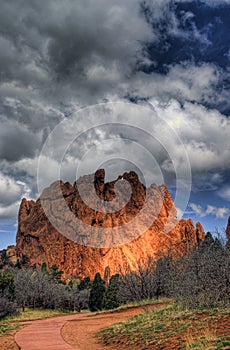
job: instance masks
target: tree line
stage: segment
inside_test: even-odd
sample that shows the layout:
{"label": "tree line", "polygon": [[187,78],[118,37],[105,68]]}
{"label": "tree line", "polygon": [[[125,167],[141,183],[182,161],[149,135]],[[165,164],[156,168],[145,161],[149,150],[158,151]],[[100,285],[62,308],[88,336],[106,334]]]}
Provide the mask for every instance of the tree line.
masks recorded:
{"label": "tree line", "polygon": [[149,258],[147,262],[139,261],[137,271],[131,271],[128,267],[120,266],[120,273],[111,277],[107,284],[98,272],[92,281],[87,277],[80,281],[72,280],[67,284],[62,278],[62,272],[54,265],[49,269],[44,263],[40,269],[30,268],[12,267],[0,273],[0,318],[16,312],[20,307],[23,311],[25,307],[59,309],[71,311],[85,309],[92,311],[115,308],[122,304],[130,302],[139,302],[161,297],[169,297],[189,308],[206,307],[229,306],[230,302],[230,249],[217,238],[208,233],[203,241],[198,247],[191,250],[185,255],[177,258],[170,252],[166,255],[160,256],[156,259]]}

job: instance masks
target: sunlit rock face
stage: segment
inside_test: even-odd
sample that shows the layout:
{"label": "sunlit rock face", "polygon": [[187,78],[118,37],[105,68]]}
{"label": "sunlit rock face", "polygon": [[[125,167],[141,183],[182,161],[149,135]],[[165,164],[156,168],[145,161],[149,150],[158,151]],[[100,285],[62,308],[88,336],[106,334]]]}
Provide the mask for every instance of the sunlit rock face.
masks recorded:
{"label": "sunlit rock face", "polygon": [[75,276],[81,279],[87,276],[93,278],[98,271],[103,276],[108,267],[111,275],[125,270],[129,268],[136,270],[138,262],[145,263],[149,257],[156,259],[162,254],[174,253],[174,255],[181,254],[198,245],[204,238],[204,230],[199,222],[195,228],[192,220],[178,220],[176,216],[176,209],[170,194],[166,187],[153,185],[147,188],[139,181],[138,175],[134,172],[125,173],[112,182],[105,183],[105,171],[101,169],[94,174],[81,177],[73,185],[59,181],[54,182],[49,188],[44,189],[42,195],[36,202],[29,200],[23,199],[19,210],[17,240],[16,246],[18,257],[27,256],[31,265],[41,266],[44,261],[49,266],[56,264],[64,273],[65,277]]}

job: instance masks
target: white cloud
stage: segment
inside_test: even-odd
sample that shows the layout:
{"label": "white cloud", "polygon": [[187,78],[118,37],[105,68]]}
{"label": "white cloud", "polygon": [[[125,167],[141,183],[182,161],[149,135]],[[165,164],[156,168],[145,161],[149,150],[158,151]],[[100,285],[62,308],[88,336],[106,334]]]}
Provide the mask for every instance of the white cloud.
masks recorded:
{"label": "white cloud", "polygon": [[204,217],[206,215],[204,210],[203,209],[201,205],[198,205],[194,203],[190,203],[189,206],[192,209],[194,213],[200,217]]}
{"label": "white cloud", "polygon": [[189,206],[192,210],[194,214],[195,214],[199,217],[205,217],[209,215],[213,216],[218,219],[222,219],[228,217],[226,216],[230,214],[230,209],[229,209],[225,207],[218,207],[211,205],[207,205],[206,209],[201,206],[194,203],[190,203]]}
{"label": "white cloud", "polygon": [[219,196],[225,200],[230,201],[230,186],[228,185],[226,185],[222,187],[217,193]]}
{"label": "white cloud", "polygon": [[1,219],[8,218],[12,218],[17,216],[20,203],[20,201],[19,201],[10,205],[5,207],[5,206],[0,205],[0,217]]}
{"label": "white cloud", "polygon": [[0,172],[0,204],[5,206],[9,205],[13,203],[19,199],[22,193],[22,189],[20,185],[12,178],[8,176],[7,176]]}
{"label": "white cloud", "polygon": [[163,75],[158,73],[147,74],[143,72],[140,72],[133,77],[131,86],[129,86],[127,81],[127,90],[131,91],[134,96],[139,96],[143,98],[162,98],[167,101],[172,98],[179,100],[182,104],[186,101],[195,101],[199,103],[222,103],[228,100],[228,95],[226,90],[217,89],[218,84],[222,81],[224,73],[219,67],[209,63],[204,63],[197,65],[190,62],[182,62],[182,63],[171,65],[167,74]]}
{"label": "white cloud", "polygon": [[6,175],[1,172],[0,173],[0,218],[8,218],[15,217],[17,214],[21,199],[24,197],[30,198],[31,194],[31,190],[30,185],[22,181],[16,180],[12,177]]}
{"label": "white cloud", "polygon": [[[172,100],[167,103],[163,103],[156,99],[154,99],[150,102],[160,118],[164,118],[172,128],[180,137],[188,155],[193,173],[195,183],[200,180],[203,184],[208,183],[212,183],[219,186],[223,181],[222,174],[230,170],[229,156],[230,148],[230,141],[229,137],[230,131],[230,119],[215,110],[210,110],[201,105],[186,102],[182,107],[176,100]],[[170,143],[170,133],[168,136],[168,147],[173,148],[177,154],[176,159],[180,162],[180,155],[183,151],[183,147]]]}
{"label": "white cloud", "polygon": [[208,205],[206,211],[207,215],[213,215],[217,217],[217,218],[221,218],[221,219],[226,217],[229,214],[230,210],[228,208],[222,207],[218,208],[214,206],[210,205]]}

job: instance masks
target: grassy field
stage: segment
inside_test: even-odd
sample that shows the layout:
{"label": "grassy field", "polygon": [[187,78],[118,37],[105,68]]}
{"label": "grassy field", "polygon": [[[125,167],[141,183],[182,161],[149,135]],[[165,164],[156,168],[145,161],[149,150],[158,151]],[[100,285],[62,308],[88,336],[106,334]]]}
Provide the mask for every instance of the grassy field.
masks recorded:
{"label": "grassy field", "polygon": [[230,349],[230,309],[195,310],[195,311],[184,310],[178,306],[174,305],[168,305],[159,310],[139,315],[134,317],[126,322],[116,324],[99,332],[97,336],[104,345],[112,345],[120,349],[171,349],[212,349],[225,350]]}

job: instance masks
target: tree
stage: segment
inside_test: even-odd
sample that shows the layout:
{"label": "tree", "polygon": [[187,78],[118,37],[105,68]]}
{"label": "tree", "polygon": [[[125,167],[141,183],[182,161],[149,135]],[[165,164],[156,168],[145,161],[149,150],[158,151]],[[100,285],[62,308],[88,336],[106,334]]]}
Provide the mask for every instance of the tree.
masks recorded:
{"label": "tree", "polygon": [[4,272],[0,274],[0,296],[2,297],[6,297],[8,300],[13,301],[15,298],[15,290],[14,277],[12,273],[10,272]]}
{"label": "tree", "polygon": [[47,266],[46,262],[43,262],[41,266],[41,271],[47,273],[48,273]]}
{"label": "tree", "polygon": [[90,311],[93,311],[102,310],[102,304],[105,291],[105,283],[102,279],[100,273],[97,273],[95,276],[89,298],[89,307]]}
{"label": "tree", "polygon": [[120,276],[121,275],[118,274],[114,275],[110,278],[108,287],[104,294],[103,301],[103,308],[108,309],[113,309],[119,306],[120,305],[118,293],[119,289],[120,281]]}
{"label": "tree", "polygon": [[173,261],[171,256],[167,255],[160,258],[156,261],[154,275],[153,273],[154,285],[154,293],[157,299],[161,296],[168,297],[170,296],[171,292],[172,285],[173,279]]}
{"label": "tree", "polygon": [[205,238],[204,242],[199,247],[186,256],[183,257],[176,262],[176,268],[175,281],[173,291],[173,297],[187,307],[193,308],[200,307],[216,307],[222,305],[230,305],[230,253],[228,248],[222,244],[220,240],[216,238],[214,239],[210,233],[208,233]]}
{"label": "tree", "polygon": [[78,287],[76,287],[71,290],[72,308],[73,310],[77,310],[79,312],[83,309],[88,309],[89,305],[89,300],[90,290],[88,289],[79,290]]}
{"label": "tree", "polygon": [[7,250],[5,249],[1,251],[0,260],[1,261],[0,268],[9,264],[9,256],[7,254]]}
{"label": "tree", "polygon": [[90,289],[92,286],[92,282],[91,282],[89,277],[86,277],[79,283],[78,288],[80,291],[86,289]]}
{"label": "tree", "polygon": [[148,311],[148,305],[143,305],[142,301],[145,300],[152,299],[155,294],[155,282],[154,278],[155,266],[155,262],[152,258],[148,258],[147,262],[138,261],[136,271],[132,271],[128,265],[124,272],[124,267],[120,269],[121,281],[119,291],[119,299],[121,303],[126,303],[132,301],[138,302],[145,312]]}
{"label": "tree", "polygon": [[58,308],[71,310],[71,292],[66,285],[60,284],[53,280],[49,274],[40,270],[28,269],[23,270],[19,270],[15,271],[15,275],[16,297],[17,304],[21,306],[24,312],[25,306],[36,308],[35,307],[49,308],[54,309]]}
{"label": "tree", "polygon": [[63,271],[59,270],[57,264],[56,266],[55,264],[50,267],[50,272],[51,278],[55,281],[61,283],[59,282],[63,283],[65,281],[61,281],[63,280],[61,279],[63,274]]}

